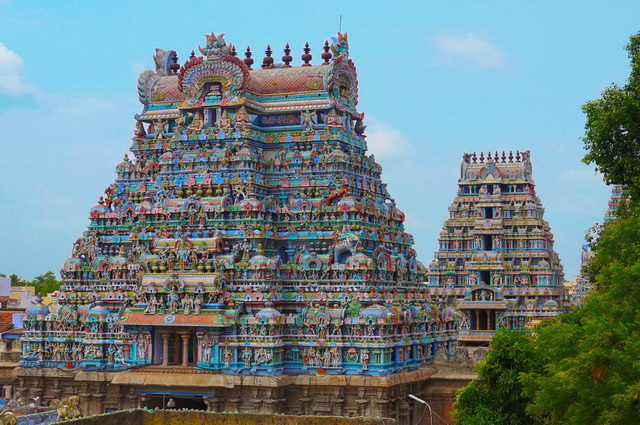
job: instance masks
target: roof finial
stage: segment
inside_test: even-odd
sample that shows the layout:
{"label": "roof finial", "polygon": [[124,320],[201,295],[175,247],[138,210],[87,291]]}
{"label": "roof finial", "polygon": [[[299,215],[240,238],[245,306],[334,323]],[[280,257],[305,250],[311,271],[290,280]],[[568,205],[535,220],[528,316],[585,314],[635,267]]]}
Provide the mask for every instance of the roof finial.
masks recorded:
{"label": "roof finial", "polygon": [[252,59],[252,54],[251,50],[249,46],[247,46],[245,53],[245,57],[244,62],[250,70],[251,69],[252,69],[251,65],[252,66],[254,62],[254,59]]}
{"label": "roof finial", "polygon": [[273,52],[269,44],[266,49],[265,54],[266,55],[263,59],[262,69],[274,68],[273,67],[274,60],[271,56]]}
{"label": "roof finial", "polygon": [[293,58],[290,54],[291,51],[289,43],[286,43],[285,47],[284,48],[284,55],[282,56],[282,60],[284,64],[282,68],[290,68],[291,66],[290,64],[293,59]]}
{"label": "roof finial", "polygon": [[509,160],[509,162],[513,162],[513,155],[512,150],[510,150],[508,158]]}
{"label": "roof finial", "polygon": [[180,64],[178,64],[178,58],[177,53],[174,53],[172,59],[172,63],[170,66],[170,68],[175,75],[180,69]]}
{"label": "roof finial", "polygon": [[328,65],[331,58],[332,58],[332,54],[330,51],[330,46],[328,40],[325,40],[325,43],[323,47],[323,52],[321,56],[323,60],[324,60],[323,65]]}
{"label": "roof finial", "polygon": [[310,61],[312,60],[312,56],[310,53],[311,50],[307,41],[304,46],[303,51],[304,52],[301,57],[301,58],[304,62],[301,66],[305,67],[307,66],[311,66]]}
{"label": "roof finial", "polygon": [[190,55],[190,59],[193,59],[195,57],[195,53],[193,49]]}
{"label": "roof finial", "polygon": [[231,50],[230,55],[233,56],[237,56],[237,52],[236,47],[232,45],[231,48]]}

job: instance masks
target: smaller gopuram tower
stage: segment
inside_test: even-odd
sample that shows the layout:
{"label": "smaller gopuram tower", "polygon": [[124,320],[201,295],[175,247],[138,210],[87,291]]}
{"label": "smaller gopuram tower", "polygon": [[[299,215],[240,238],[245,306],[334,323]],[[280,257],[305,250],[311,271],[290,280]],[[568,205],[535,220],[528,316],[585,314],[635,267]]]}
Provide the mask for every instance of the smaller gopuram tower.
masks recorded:
{"label": "smaller gopuram tower", "polygon": [[529,151],[512,153],[464,154],[462,163],[457,195],[449,209],[449,217],[445,222],[439,237],[439,247],[428,273],[428,284],[431,294],[449,303],[455,301],[464,318],[459,337],[461,345],[475,345],[487,343],[498,328],[522,329],[532,328],[544,318],[556,315],[563,311],[564,277],[558,255],[553,248],[553,236],[548,223],[543,219],[544,209],[535,191]]}
{"label": "smaller gopuram tower", "polygon": [[[580,272],[575,278],[575,283],[569,293],[569,298],[573,306],[577,306],[582,304],[587,294],[594,289],[594,284],[582,269],[591,261],[595,253],[591,251],[588,244],[582,245]],[[618,214],[618,210],[622,201],[627,200],[622,185],[613,185],[611,196],[608,202],[608,206],[604,216],[604,224],[616,219]]]}
{"label": "smaller gopuram tower", "polygon": [[625,196],[622,185],[612,185],[612,193],[610,199],[608,203],[608,207],[604,217],[604,221],[607,222],[613,220],[617,217],[617,211],[619,207],[620,201],[624,200]]}

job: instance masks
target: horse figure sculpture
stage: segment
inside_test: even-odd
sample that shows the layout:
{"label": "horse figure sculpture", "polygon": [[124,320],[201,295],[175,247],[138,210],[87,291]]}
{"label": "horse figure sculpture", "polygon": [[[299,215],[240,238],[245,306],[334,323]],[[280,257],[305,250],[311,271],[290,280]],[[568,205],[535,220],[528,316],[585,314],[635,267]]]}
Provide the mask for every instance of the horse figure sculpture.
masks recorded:
{"label": "horse figure sculpture", "polygon": [[79,396],[70,396],[67,401],[63,401],[57,409],[58,416],[57,420],[58,422],[78,418],[82,416],[82,414],[78,406],[79,404]]}

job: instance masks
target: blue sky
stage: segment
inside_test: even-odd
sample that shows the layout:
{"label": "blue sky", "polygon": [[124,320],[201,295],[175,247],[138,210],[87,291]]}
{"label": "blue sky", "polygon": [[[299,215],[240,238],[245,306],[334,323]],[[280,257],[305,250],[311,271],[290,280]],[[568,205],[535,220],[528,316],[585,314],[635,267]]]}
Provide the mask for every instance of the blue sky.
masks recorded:
{"label": "blue sky", "polygon": [[320,62],[321,44],[337,31],[340,14],[359,73],[360,110],[365,112],[370,148],[384,169],[383,177],[401,209],[407,213],[406,229],[414,235],[420,259],[428,265],[437,246],[437,236],[455,194],[462,152],[531,149],[535,180],[568,278],[577,273],[584,231],[603,218],[610,191],[591,167],[581,163],[584,117],[579,107],[586,101],[594,99],[612,82],[623,82],[628,75],[628,60],[623,48],[631,34],[639,31],[640,3],[636,1],[448,1],[198,2],[152,1],[40,1],[0,0],[0,233],[0,273],[17,273],[28,279],[49,270],[58,271],[76,239],[88,224],[87,213],[115,177],[114,168],[128,149],[134,125],[133,115],[142,109],[136,98],[137,74],[153,66],[152,56],[156,47],[177,50],[181,63],[204,42],[204,33],[226,32],[226,40],[243,49],[250,45],[259,64],[269,43],[279,57],[285,42],[291,43],[297,65],[304,41],[311,43],[314,64]]}

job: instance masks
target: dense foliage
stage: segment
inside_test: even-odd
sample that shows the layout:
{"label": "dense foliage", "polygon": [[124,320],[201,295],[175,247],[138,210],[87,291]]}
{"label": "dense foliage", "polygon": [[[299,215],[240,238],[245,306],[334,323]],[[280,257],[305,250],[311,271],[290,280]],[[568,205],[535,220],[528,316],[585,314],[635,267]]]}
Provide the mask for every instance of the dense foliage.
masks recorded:
{"label": "dense foliage", "polygon": [[543,326],[534,337],[543,354],[544,368],[542,372],[533,371],[520,376],[525,386],[525,395],[531,398],[528,412],[547,418],[549,424],[628,424],[640,422],[640,318],[640,223],[640,211],[629,210],[625,215],[604,228],[598,241],[596,254],[592,266],[596,271],[595,276],[598,289],[589,296],[582,307]]}
{"label": "dense foliage", "polygon": [[582,107],[587,116],[583,141],[588,152],[583,159],[588,164],[594,163],[598,171],[602,172],[607,183],[624,185],[633,198],[640,193],[640,39],[640,33],[631,37],[630,42],[626,47],[631,61],[631,75],[623,87],[613,84],[604,91],[601,99],[588,102]]}
{"label": "dense foliage", "polygon": [[455,412],[461,425],[489,425],[516,424],[520,425],[537,424],[538,422],[525,411],[530,399],[522,395],[524,387],[520,381],[520,375],[525,372],[538,370],[541,364],[540,355],[535,345],[535,341],[525,333],[503,329],[496,333],[487,356],[478,366],[478,374],[479,380],[473,382],[461,390],[458,394],[455,406]]}
{"label": "dense foliage", "polygon": [[59,290],[62,283],[61,281],[57,280],[55,275],[51,270],[41,275],[37,276],[31,281],[22,279],[21,277],[15,274],[8,275],[0,274],[0,277],[10,277],[12,286],[31,286],[35,287],[35,292],[43,296],[53,292]]}
{"label": "dense foliage", "polygon": [[[622,184],[630,198],[629,204],[619,210],[619,218],[598,228],[598,237],[592,244],[595,255],[587,270],[597,286],[580,308],[542,324],[534,334],[511,339],[496,336],[485,362],[481,363],[478,370],[480,382],[474,382],[459,392],[456,405],[461,424],[520,424],[524,423],[567,424],[640,424],[640,201],[640,86],[640,34],[632,36],[627,48],[631,59],[631,75],[623,88],[613,85],[605,90],[601,99],[589,102],[583,108],[587,116],[584,144],[588,152],[583,161],[596,164],[608,183]],[[495,361],[512,352],[525,357],[511,363]],[[491,374],[487,374],[487,365],[492,365]]]}

